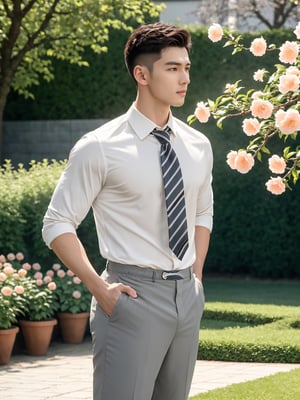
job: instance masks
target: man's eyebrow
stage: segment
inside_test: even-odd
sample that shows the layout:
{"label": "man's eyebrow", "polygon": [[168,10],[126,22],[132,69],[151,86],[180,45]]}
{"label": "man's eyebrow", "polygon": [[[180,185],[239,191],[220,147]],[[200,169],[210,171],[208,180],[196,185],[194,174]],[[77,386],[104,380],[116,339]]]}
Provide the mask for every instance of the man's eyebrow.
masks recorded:
{"label": "man's eyebrow", "polygon": [[164,64],[166,65],[179,65],[177,66],[185,65],[190,66],[191,64],[191,62],[179,62],[173,61],[169,61]]}

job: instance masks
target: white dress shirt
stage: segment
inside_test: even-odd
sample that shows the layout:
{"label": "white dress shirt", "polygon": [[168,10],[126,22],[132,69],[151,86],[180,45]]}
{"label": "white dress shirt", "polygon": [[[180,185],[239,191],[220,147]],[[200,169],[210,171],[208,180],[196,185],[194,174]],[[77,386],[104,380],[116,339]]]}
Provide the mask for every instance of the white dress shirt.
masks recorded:
{"label": "white dress shirt", "polygon": [[69,232],[74,233],[92,206],[98,236],[101,255],[106,259],[121,263],[166,270],[187,268],[195,262],[194,234],[196,225],[203,226],[212,229],[213,201],[211,181],[213,158],[210,143],[204,135],[171,115],[167,124],[172,130],[171,143],[179,159],[184,183],[189,242],[189,247],[182,261],[178,259],[169,248],[167,219],[161,168],[160,163],[160,144],[156,138],[150,134],[156,125],[137,110],[134,105],[125,114],[84,135],[75,145],[71,151],[67,166],[58,183],[44,218],[43,237],[47,245],[51,248],[51,242],[59,235]]}

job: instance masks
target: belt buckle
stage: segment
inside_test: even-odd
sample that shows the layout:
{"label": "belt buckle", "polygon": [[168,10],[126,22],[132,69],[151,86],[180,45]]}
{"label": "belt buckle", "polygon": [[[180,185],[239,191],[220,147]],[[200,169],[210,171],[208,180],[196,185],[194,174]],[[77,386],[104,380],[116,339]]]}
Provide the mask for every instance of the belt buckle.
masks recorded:
{"label": "belt buckle", "polygon": [[162,279],[165,280],[179,280],[183,279],[183,277],[179,272],[163,271],[161,275]]}

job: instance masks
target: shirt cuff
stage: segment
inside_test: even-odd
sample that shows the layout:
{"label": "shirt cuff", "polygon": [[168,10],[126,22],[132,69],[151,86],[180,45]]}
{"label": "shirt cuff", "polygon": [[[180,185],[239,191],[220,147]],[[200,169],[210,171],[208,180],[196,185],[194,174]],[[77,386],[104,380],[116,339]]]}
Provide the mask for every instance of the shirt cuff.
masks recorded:
{"label": "shirt cuff", "polygon": [[61,222],[62,223],[58,223],[47,226],[47,225],[43,227],[42,231],[42,235],[43,239],[47,246],[51,249],[51,242],[57,237],[65,233],[74,233],[76,236],[76,230],[73,225],[69,223]]}
{"label": "shirt cuff", "polygon": [[213,226],[213,220],[212,216],[207,215],[203,216],[205,215],[196,217],[196,220],[195,225],[198,226],[202,226],[207,228],[211,233]]}

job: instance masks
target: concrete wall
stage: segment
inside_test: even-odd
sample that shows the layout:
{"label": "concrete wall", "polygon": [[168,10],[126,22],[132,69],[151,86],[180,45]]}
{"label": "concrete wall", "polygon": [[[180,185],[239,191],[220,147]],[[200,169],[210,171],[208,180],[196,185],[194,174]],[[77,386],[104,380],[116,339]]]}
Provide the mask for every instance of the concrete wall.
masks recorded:
{"label": "concrete wall", "polygon": [[96,128],[107,121],[103,119],[95,119],[91,120],[66,120],[44,121],[8,121],[4,122],[3,137],[3,159],[11,159],[14,166],[21,162],[26,166],[32,160],[40,161],[46,158],[50,160],[53,159],[61,160],[67,158],[70,150],[74,144],[83,134]]}

